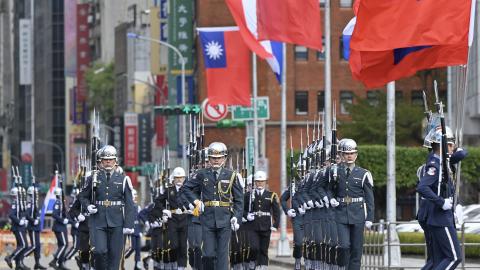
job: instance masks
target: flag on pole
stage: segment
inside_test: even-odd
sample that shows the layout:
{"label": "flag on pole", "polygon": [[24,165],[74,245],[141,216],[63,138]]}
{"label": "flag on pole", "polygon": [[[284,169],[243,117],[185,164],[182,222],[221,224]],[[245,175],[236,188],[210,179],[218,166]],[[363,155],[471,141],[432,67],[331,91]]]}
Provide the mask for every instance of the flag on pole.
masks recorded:
{"label": "flag on pole", "polygon": [[266,40],[262,41],[258,40],[257,13],[257,6],[256,4],[257,0],[245,0],[241,1],[235,0],[225,0],[235,21],[239,29],[243,39],[246,44],[255,54],[263,59],[267,60],[267,62],[276,76],[280,84],[281,82],[282,62],[283,56],[282,49],[283,43],[275,41]]}
{"label": "flag on pole", "polygon": [[323,50],[322,39],[320,8],[318,0],[304,0],[300,1],[296,0],[257,0],[257,14],[258,36],[258,40],[272,40],[305,46],[314,49],[321,51]]}
{"label": "flag on pole", "polygon": [[388,1],[370,0],[361,0],[359,3],[355,32],[351,40],[351,48],[357,51],[383,51],[401,48],[430,45],[453,45],[461,43],[469,34],[470,17],[475,5],[472,5],[472,0],[460,0],[456,1],[448,0],[392,0]]}
{"label": "flag on pole", "polygon": [[251,72],[251,68],[250,64],[251,56],[250,52],[243,40],[240,34],[238,27],[212,27],[210,28],[198,28],[202,51],[204,56],[204,64],[206,69],[207,85],[207,96],[211,104],[239,105],[250,106]]}
{"label": "flag on pole", "polygon": [[47,214],[51,214],[53,210],[55,203],[56,199],[54,193],[55,188],[58,187],[58,176],[56,173],[52,178],[50,187],[48,191],[44,200],[43,206],[41,210],[40,225],[41,229],[43,229],[45,215]]}

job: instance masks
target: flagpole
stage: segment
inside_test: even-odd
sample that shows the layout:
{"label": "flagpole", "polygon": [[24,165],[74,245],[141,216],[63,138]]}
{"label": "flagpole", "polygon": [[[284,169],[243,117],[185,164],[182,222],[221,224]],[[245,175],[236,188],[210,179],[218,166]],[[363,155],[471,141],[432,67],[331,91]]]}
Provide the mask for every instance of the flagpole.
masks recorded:
{"label": "flagpole", "polygon": [[[330,4],[330,0],[325,0],[325,6],[324,10],[325,12],[325,48],[324,46],[325,54],[325,83],[324,100],[325,106],[324,110],[325,114],[325,119],[324,124],[327,131],[331,130],[332,114],[332,100],[331,77],[331,42],[330,9],[331,5]],[[327,140],[331,141],[331,135],[328,131],[326,135],[327,136]]]}
{"label": "flagpole", "polygon": [[[287,128],[286,124],[287,120],[287,107],[286,103],[287,95],[286,73],[287,69],[286,50],[286,44],[282,44],[282,69],[281,78],[282,82],[281,89],[281,114],[280,137],[281,144],[280,149],[281,159],[280,166],[281,170],[280,189],[281,191],[286,190],[287,185],[286,166],[286,146],[286,132]],[[287,221],[286,216],[283,212],[280,217],[280,238],[278,242],[277,249],[277,256],[289,256],[290,254],[289,242],[287,236]]]}
{"label": "flagpole", "polygon": [[252,53],[253,71],[253,125],[253,130],[254,146],[253,157],[254,159],[253,164],[257,169],[258,167],[258,148],[259,150],[258,143],[258,126],[257,105],[257,93],[258,89],[257,70],[257,58],[255,53]]}

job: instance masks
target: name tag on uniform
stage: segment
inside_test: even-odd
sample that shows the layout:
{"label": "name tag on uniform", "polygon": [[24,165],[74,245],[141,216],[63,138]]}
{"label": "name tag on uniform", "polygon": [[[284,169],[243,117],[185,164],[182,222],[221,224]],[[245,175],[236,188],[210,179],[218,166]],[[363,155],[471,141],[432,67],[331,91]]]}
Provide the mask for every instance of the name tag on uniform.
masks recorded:
{"label": "name tag on uniform", "polygon": [[355,177],[352,179],[359,180],[363,180],[360,178]]}
{"label": "name tag on uniform", "polygon": [[123,183],[118,183],[114,182],[114,184],[119,185],[123,185]]}
{"label": "name tag on uniform", "polygon": [[228,183],[226,184],[230,183],[230,180],[220,180],[221,183]]}

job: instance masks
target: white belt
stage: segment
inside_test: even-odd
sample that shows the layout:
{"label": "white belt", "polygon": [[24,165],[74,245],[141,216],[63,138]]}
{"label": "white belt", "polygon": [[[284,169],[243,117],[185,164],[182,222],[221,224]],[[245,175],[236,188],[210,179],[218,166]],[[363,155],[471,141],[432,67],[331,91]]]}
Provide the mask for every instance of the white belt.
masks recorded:
{"label": "white belt", "polygon": [[261,216],[259,217],[264,216],[269,216],[272,214],[269,212],[258,211],[253,213],[255,216]]}
{"label": "white belt", "polygon": [[103,201],[96,201],[97,206],[98,205],[101,205],[106,207],[115,206],[119,206],[123,205],[123,202],[121,201],[112,201],[107,200]]}
{"label": "white belt", "polygon": [[363,202],[363,197],[354,198],[347,196],[348,197],[338,198],[337,197],[338,202],[341,202],[349,204],[350,203]]}

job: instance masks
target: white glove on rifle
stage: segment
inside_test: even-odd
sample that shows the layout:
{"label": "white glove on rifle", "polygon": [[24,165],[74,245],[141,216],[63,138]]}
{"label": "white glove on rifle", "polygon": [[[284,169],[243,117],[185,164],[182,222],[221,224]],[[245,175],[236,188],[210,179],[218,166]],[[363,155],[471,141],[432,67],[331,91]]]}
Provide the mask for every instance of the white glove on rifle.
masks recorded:
{"label": "white glove on rifle", "polygon": [[365,223],[365,227],[370,230],[373,224],[371,221],[366,221]]}
{"label": "white glove on rifle", "polygon": [[323,201],[317,202],[319,201],[315,201],[315,207],[319,208],[323,208],[323,204],[321,202]]}
{"label": "white glove on rifle", "polygon": [[303,207],[299,207],[301,208],[298,208],[298,211],[300,215],[304,215],[306,212],[304,208]]}
{"label": "white glove on rifle", "polygon": [[453,205],[453,202],[451,198],[446,198],[444,201],[444,203],[442,207],[443,210],[448,210],[452,209]]}
{"label": "white glove on rifle", "polygon": [[330,204],[332,207],[336,207],[339,206],[339,202],[334,198],[330,199]]}
{"label": "white glove on rifle", "polygon": [[252,213],[248,213],[247,216],[247,220],[249,221],[253,221],[255,219],[255,215]]}
{"label": "white glove on rifle", "polygon": [[79,214],[77,217],[77,219],[80,223],[81,222],[85,221],[85,216],[83,214]]}
{"label": "white glove on rifle", "polygon": [[63,224],[66,225],[68,224],[69,220],[65,218],[63,221]]}
{"label": "white glove on rifle", "polygon": [[294,209],[290,209],[287,211],[287,215],[292,218],[296,217],[296,211]]}
{"label": "white glove on rifle", "polygon": [[79,222],[77,222],[74,224],[75,228],[78,228],[79,226]]}
{"label": "white glove on rifle", "polygon": [[273,227],[271,227],[270,230],[274,232],[278,231],[277,230],[277,228]]}
{"label": "white glove on rifle", "polygon": [[236,217],[232,217],[230,221],[232,230],[235,231],[237,231],[239,229],[240,225],[239,226],[238,221]]}
{"label": "white glove on rifle", "polygon": [[188,206],[189,210],[193,211],[195,207],[194,205],[190,203]]}
{"label": "white glove on rifle", "polygon": [[37,219],[34,220],[34,225],[38,225],[39,224],[39,220]]}
{"label": "white glove on rifle", "polygon": [[167,215],[163,215],[162,217],[162,221],[163,223],[167,223],[168,219],[168,216]]}
{"label": "white glove on rifle", "polygon": [[87,209],[90,214],[94,214],[98,212],[98,210],[96,206],[94,205],[90,205],[86,207],[88,208]]}
{"label": "white glove on rifle", "polygon": [[169,210],[165,209],[162,211],[165,217],[165,215],[169,218],[173,217],[172,216],[172,212]]}
{"label": "white glove on rifle", "polygon": [[123,234],[128,234],[126,235],[132,234],[134,233],[134,229],[132,228],[123,228]]}
{"label": "white glove on rifle", "polygon": [[176,209],[175,213],[178,214],[182,214],[182,210],[179,208],[177,209]]}
{"label": "white glove on rifle", "polygon": [[314,207],[314,204],[312,200],[309,200],[307,203],[307,204],[309,208],[306,209],[309,209]]}
{"label": "white glove on rifle", "polygon": [[21,226],[24,226],[26,222],[26,220],[25,219],[21,219],[19,222],[20,227]]}
{"label": "white glove on rifle", "polygon": [[326,208],[329,208],[330,204],[329,206],[329,200],[327,196],[324,196],[323,198],[324,206],[325,204]]}

